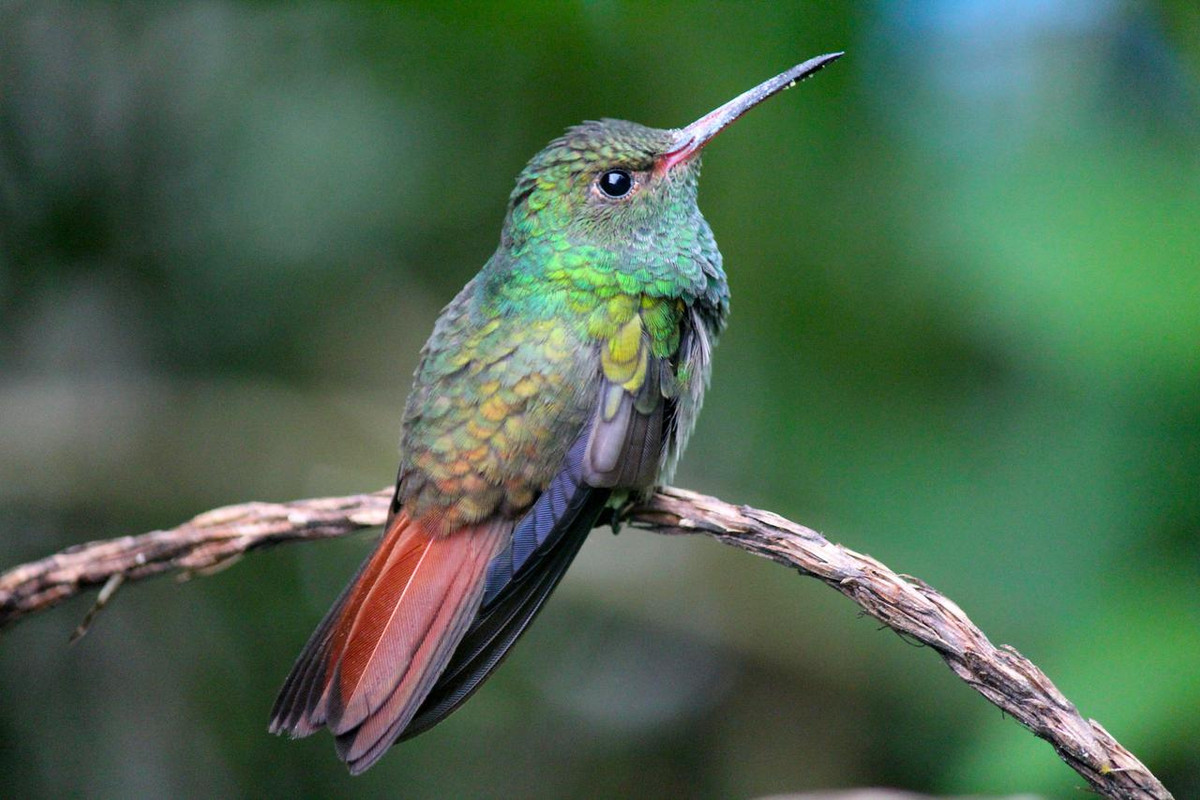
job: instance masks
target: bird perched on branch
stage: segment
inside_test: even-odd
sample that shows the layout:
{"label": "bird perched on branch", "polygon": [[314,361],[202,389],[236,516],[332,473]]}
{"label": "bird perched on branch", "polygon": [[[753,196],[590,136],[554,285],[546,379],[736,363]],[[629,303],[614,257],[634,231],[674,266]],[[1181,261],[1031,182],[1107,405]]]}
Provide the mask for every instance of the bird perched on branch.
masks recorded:
{"label": "bird perched on branch", "polygon": [[304,737],[325,726],[335,735],[337,752],[354,774],[369,768],[392,744],[425,731],[450,714],[490,675],[553,591],[605,508],[650,488],[670,474],[694,426],[709,375],[711,350],[727,316],[729,292],[719,250],[696,201],[701,151],[716,134],[758,103],[810,75],[842,54],[813,58],[763,83],[680,130],[659,130],[624,121],[605,120],[574,126],[532,158],[516,180],[496,253],[441,314],[423,351],[403,418],[402,460],[384,536],[309,640],[283,686],[272,713],[271,730]]}

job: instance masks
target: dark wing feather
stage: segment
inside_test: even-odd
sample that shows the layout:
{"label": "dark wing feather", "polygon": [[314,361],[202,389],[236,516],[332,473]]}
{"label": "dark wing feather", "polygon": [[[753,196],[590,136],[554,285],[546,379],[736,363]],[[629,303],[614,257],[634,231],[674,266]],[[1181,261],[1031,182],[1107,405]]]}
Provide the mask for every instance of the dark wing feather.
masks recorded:
{"label": "dark wing feather", "polygon": [[606,376],[602,378],[597,407],[583,461],[583,480],[591,486],[643,490],[649,488],[656,482],[664,462],[666,438],[663,433],[669,412],[666,407],[670,398],[664,391],[663,373],[675,374],[668,362],[650,354],[649,341],[643,336],[636,358],[645,363],[638,386],[631,388],[628,381],[617,381]]}
{"label": "dark wing feather", "polygon": [[511,546],[494,559],[490,567],[482,607],[451,658],[449,664],[400,738],[410,738],[434,726],[464,702],[492,673],[537,614],[570,565],[610,497],[610,490],[593,488],[584,483],[582,461],[590,431],[585,431],[568,453],[562,469],[515,528]]}
{"label": "dark wing feather", "polygon": [[549,550],[540,554],[536,565],[514,580],[485,611],[481,612],[455,652],[448,666],[399,740],[413,737],[431,728],[460,706],[498,666],[538,613],[574,559],[605,505],[611,491],[603,489],[585,489],[581,494],[581,504],[574,521],[566,527]]}
{"label": "dark wing feather", "polygon": [[481,609],[445,670],[400,738],[409,738],[431,728],[464,702],[490,675],[537,614],[566,571],[611,496],[612,487],[642,489],[651,487],[662,465],[666,431],[671,427],[675,403],[664,396],[661,372],[672,366],[649,356],[641,385],[633,392],[602,377],[595,416],[568,452],[562,468],[515,528],[511,546],[499,555],[490,566]]}

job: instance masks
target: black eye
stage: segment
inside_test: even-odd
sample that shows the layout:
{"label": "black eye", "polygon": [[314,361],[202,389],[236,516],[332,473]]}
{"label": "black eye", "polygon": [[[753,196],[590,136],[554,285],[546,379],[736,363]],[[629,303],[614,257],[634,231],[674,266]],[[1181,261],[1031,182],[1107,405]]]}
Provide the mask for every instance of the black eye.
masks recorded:
{"label": "black eye", "polygon": [[599,179],[599,187],[604,194],[611,198],[622,198],[632,190],[634,182],[633,177],[629,171],[622,169],[615,169],[604,172]]}

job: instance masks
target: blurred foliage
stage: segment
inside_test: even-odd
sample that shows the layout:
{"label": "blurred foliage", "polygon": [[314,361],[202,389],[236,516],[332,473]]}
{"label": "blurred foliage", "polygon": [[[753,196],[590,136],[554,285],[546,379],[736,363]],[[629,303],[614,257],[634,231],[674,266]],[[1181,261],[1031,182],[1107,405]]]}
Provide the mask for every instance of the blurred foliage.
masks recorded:
{"label": "blurred foliage", "polygon": [[[439,309],[494,249],[510,183],[526,159],[570,123],[606,115],[677,127],[793,62],[839,48],[849,56],[810,82],[755,111],[708,151],[700,201],[723,249],[734,293],[734,318],[717,354],[714,387],[677,483],[787,514],[946,591],[995,639],[1016,645],[1183,797],[1200,796],[1200,547],[1200,224],[1200,18],[1191,2],[908,2],[855,4],[332,4],[7,2],[0,11],[0,561],[11,565],[80,541],[165,527],[217,504],[371,490],[391,479],[400,409],[417,353]],[[1052,752],[953,678],[932,653],[906,646],[822,587],[708,542],[597,532],[539,623],[493,680],[463,711],[351,782],[324,735],[293,744],[264,733],[272,696],[301,644],[368,546],[367,539],[281,548],[182,587],[165,581],[124,592],[77,647],[65,639],[88,605],[82,600],[4,632],[0,648],[0,785],[5,796],[606,796],[739,797],[820,787],[891,785],[929,792],[1075,794],[1080,781]]]}

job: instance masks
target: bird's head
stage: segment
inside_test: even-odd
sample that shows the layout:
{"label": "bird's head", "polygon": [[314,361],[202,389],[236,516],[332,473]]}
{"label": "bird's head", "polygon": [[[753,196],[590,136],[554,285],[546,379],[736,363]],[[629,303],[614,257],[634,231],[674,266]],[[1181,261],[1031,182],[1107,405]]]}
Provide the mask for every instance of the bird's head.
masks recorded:
{"label": "bird's head", "polygon": [[696,197],[701,151],[717,134],[757,104],[821,69],[842,54],[836,53],[813,58],[753,88],[680,130],[657,129],[626,121],[609,119],[584,123],[570,128],[530,160],[520,175],[510,200],[505,234],[509,244],[519,245],[540,237],[559,237],[575,245],[585,244],[618,248],[632,242],[641,242],[664,235],[668,230],[692,228],[700,218]]}

